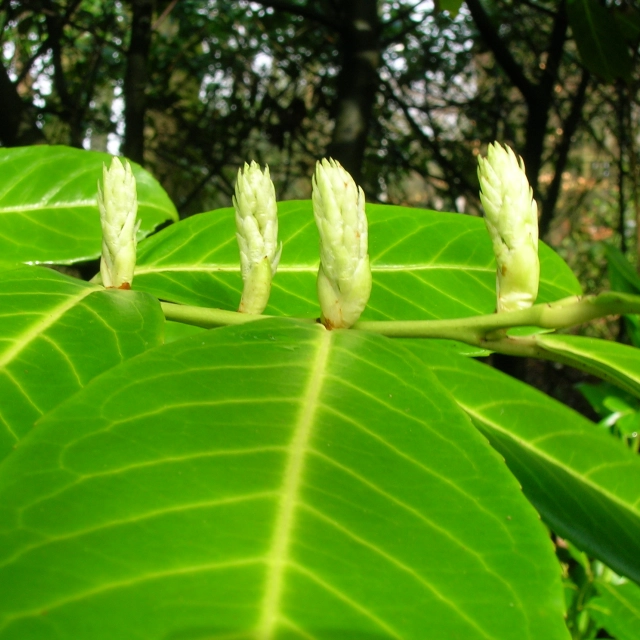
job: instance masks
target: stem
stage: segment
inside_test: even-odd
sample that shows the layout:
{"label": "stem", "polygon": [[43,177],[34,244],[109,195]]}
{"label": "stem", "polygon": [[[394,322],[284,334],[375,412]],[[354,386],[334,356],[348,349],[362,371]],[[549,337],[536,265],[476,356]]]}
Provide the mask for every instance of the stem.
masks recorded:
{"label": "stem", "polygon": [[453,339],[479,346],[494,342],[499,343],[503,341],[491,339],[494,332],[515,327],[537,327],[545,329],[559,329],[584,323],[599,317],[629,313],[640,313],[640,297],[615,293],[604,293],[597,296],[571,297],[552,303],[539,304],[524,310],[449,320],[409,321],[364,321],[356,323],[353,328],[381,334],[389,337]]}
{"label": "stem", "polygon": [[[574,296],[551,303],[538,304],[524,310],[456,319],[404,321],[360,321],[351,328],[396,338],[435,338],[456,340],[487,348],[500,345],[505,346],[516,342],[524,347],[523,339],[503,336],[500,332],[515,327],[537,327],[545,329],[559,329],[584,323],[600,317],[630,313],[640,313],[640,296],[611,292],[585,297]],[[230,311],[162,302],[161,305],[166,319],[207,328],[239,324],[277,316],[247,314]],[[298,320],[311,323],[317,320],[307,318]]]}
{"label": "stem", "polygon": [[[239,325],[253,321],[277,317],[276,316],[248,314],[225,310],[161,302],[161,306],[166,319],[168,320],[201,327],[206,329],[230,325]],[[317,319],[296,319],[299,321],[311,323],[315,323]]]}

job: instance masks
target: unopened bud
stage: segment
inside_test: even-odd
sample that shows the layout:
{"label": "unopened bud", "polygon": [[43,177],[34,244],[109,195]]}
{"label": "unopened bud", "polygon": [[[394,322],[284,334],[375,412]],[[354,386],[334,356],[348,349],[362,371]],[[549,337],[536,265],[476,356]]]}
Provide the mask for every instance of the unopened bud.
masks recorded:
{"label": "unopened bud", "polygon": [[327,328],[348,328],[356,322],[365,308],[370,295],[372,283],[368,252],[368,230],[364,194],[347,171],[337,161],[324,159],[317,164],[313,182],[312,200],[315,219],[319,230],[321,262],[318,275],[317,286],[323,322]]}
{"label": "unopened bud", "polygon": [[268,166],[263,172],[254,160],[249,166],[246,162],[244,168],[239,170],[233,200],[236,217],[237,236],[241,261],[241,269],[244,285],[239,311],[245,313],[260,314],[266,306],[269,298],[272,278],[275,274],[282,250],[282,245],[278,246],[277,236],[278,232],[277,207],[274,186],[270,178]]}
{"label": "unopened bud", "polygon": [[533,305],[537,296],[539,283],[538,234],[537,206],[530,186],[526,177],[523,161],[507,146],[502,146],[497,142],[488,146],[487,158],[479,157],[478,175],[481,188],[480,197],[485,213],[485,222],[492,241],[497,265],[497,312],[525,309]]}
{"label": "unopened bud", "polygon": [[115,156],[109,169],[103,164],[103,184],[98,183],[98,205],[100,213],[103,237],[100,270],[103,285],[108,288],[130,289],[136,261],[136,234],[140,225],[140,220],[136,224],[137,206],[136,182],[129,163],[125,160],[124,164]]}

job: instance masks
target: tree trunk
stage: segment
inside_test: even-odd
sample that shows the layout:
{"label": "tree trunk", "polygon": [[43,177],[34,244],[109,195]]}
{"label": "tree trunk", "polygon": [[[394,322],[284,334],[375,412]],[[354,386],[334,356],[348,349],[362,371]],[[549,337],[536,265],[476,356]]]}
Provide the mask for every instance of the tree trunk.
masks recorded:
{"label": "tree trunk", "polygon": [[561,141],[556,147],[554,155],[556,159],[553,178],[546,193],[542,204],[539,222],[539,233],[542,238],[548,233],[561,189],[562,175],[566,167],[573,137],[581,120],[588,86],[590,81],[590,73],[584,69],[581,81],[575,94],[570,112],[563,124],[563,131]]}
{"label": "tree trunk", "polygon": [[125,108],[124,112],[125,126],[124,142],[122,152],[128,158],[143,165],[144,155],[144,122],[146,107],[147,66],[151,40],[151,22],[153,6],[153,0],[131,0],[132,14],[131,38],[127,58],[127,65],[124,88]]}
{"label": "tree trunk", "polygon": [[379,28],[379,20],[376,0],[346,0],[342,5],[343,17],[340,42],[342,55],[342,65],[338,80],[338,93],[335,106],[335,125],[332,140],[327,150],[327,154],[340,162],[351,174],[357,182],[361,182],[362,168],[373,105],[378,88],[377,71],[380,57]]}
{"label": "tree trunk", "polygon": [[526,142],[523,152],[527,176],[535,194],[539,197],[538,186],[550,114],[553,104],[553,96],[554,88],[558,80],[558,72],[564,49],[568,25],[565,2],[559,3],[547,49],[547,57],[541,78],[533,94],[525,98],[527,102]]}
{"label": "tree trunk", "polygon": [[46,141],[43,133],[36,125],[35,117],[30,108],[20,97],[4,66],[0,64],[0,139],[4,147],[23,146],[45,143]]}

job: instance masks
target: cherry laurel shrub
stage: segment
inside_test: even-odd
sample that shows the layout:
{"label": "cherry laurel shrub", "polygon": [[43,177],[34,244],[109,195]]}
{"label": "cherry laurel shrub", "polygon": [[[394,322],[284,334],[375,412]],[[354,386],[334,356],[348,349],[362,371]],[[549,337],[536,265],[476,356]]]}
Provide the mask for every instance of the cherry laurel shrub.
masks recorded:
{"label": "cherry laurel shrub", "polygon": [[498,313],[496,309],[496,262],[483,219],[395,206],[367,205],[369,257],[372,278],[367,306],[352,328],[328,330],[322,323],[316,288],[320,251],[311,200],[277,204],[282,255],[275,244],[267,272],[276,271],[263,316],[236,312],[244,291],[233,208],[211,211],[179,221],[173,204],[153,177],[134,164],[140,224],[133,280],[116,289],[70,277],[45,265],[76,265],[98,259],[103,248],[96,185],[109,156],[62,147],[0,149],[0,640],[205,639],[569,639],[565,615],[570,603],[550,531],[561,537],[575,558],[587,555],[612,569],[616,580],[593,577],[593,614],[616,638],[637,638],[640,568],[640,462],[629,446],[564,405],[482,363],[489,351],[548,359],[584,369],[633,396],[640,397],[640,360],[636,348],[558,331],[597,317],[640,312],[640,297],[618,292],[583,297],[577,280],[559,256],[541,243],[539,292],[534,306]]}

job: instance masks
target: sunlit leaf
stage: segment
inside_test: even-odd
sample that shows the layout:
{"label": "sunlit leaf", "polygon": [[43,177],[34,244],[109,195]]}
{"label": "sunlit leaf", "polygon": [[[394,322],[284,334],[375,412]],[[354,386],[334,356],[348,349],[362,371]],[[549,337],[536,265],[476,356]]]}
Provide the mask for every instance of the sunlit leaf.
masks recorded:
{"label": "sunlit leaf", "polygon": [[0,460],[12,450],[23,435],[31,430],[38,418],[83,387],[95,376],[127,359],[161,343],[164,319],[158,302],[143,292],[107,290],[41,267],[23,267],[17,270],[0,272]]}
{"label": "sunlit leaf", "polygon": [[556,533],[569,539],[619,572],[640,581],[640,458],[601,428],[573,411],[536,390],[476,361],[445,352],[425,342],[414,344],[415,353],[427,358],[432,371],[498,451],[504,456],[509,467],[521,483],[525,494]]}
{"label": "sunlit leaf", "polygon": [[537,337],[538,343],[550,352],[570,359],[601,378],[607,380],[639,398],[640,396],[640,351],[636,348],[610,341],[584,337],[567,335],[546,334]]}
{"label": "sunlit leaf", "polygon": [[207,637],[355,639],[400,639],[476,640],[569,639],[563,621],[560,575],[549,538],[506,467],[423,364],[399,343],[353,331],[328,332],[320,326],[273,320],[205,332],[150,351],[104,374],[44,419],[0,469],[0,637],[20,640]]}
{"label": "sunlit leaf", "polygon": [[[482,220],[474,217],[393,206],[371,205],[366,208],[369,221],[369,244],[374,283],[370,301],[361,319],[416,319],[465,317],[495,311],[495,263],[490,241]],[[242,287],[233,209],[222,209],[189,218],[160,232],[140,244],[134,287],[148,291],[163,299],[179,303],[235,310],[238,306]],[[317,317],[319,313],[316,291],[316,278],[319,261],[318,237],[310,201],[292,201],[279,204],[280,235],[284,245],[282,258],[273,282],[271,298],[265,313],[301,317]],[[564,262],[546,246],[541,246],[541,284],[539,301],[549,301],[580,293],[580,285]]]}
{"label": "sunlit leaf", "polygon": [[[5,262],[19,262],[69,264],[94,258],[100,256],[102,236],[96,198],[98,179],[102,179],[102,165],[110,162],[111,155],[61,146],[32,146],[20,148],[0,148],[0,214],[2,221],[0,236],[0,254]],[[133,172],[136,178],[141,223],[139,238],[144,237],[164,221],[177,220],[176,209],[163,189],[151,175],[139,166],[132,163]]]}
{"label": "sunlit leaf", "polygon": [[599,579],[596,583],[599,596],[588,603],[588,608],[591,616],[617,640],[637,640],[640,636],[640,586],[630,582],[622,584],[613,584]]}

